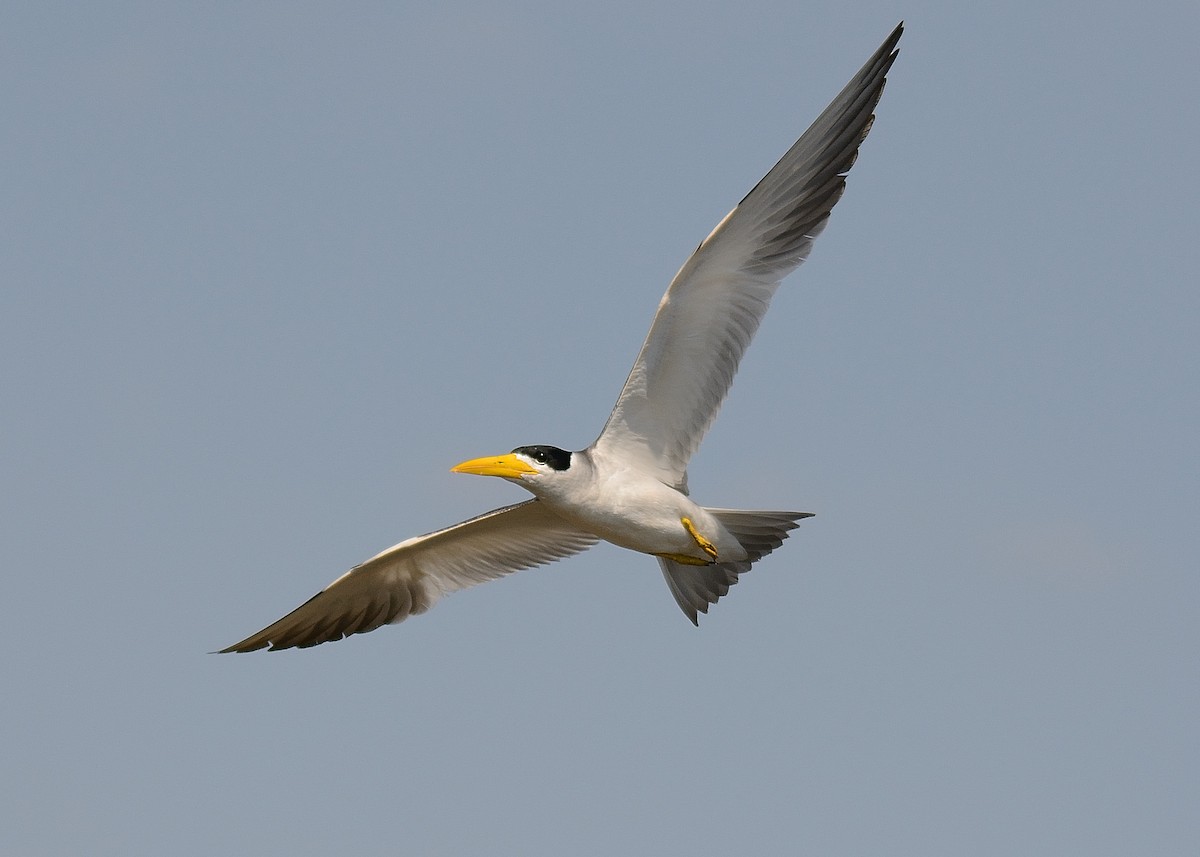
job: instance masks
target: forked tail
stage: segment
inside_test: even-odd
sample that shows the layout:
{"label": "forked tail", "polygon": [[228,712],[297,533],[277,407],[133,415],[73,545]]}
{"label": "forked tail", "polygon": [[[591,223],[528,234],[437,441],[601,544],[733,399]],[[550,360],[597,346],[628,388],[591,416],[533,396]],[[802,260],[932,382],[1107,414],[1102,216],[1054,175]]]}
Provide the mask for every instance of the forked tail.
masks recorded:
{"label": "forked tail", "polygon": [[778,548],[803,518],[812,517],[811,513],[778,511],[756,511],[721,509],[708,509],[741,544],[748,554],[745,560],[734,562],[719,562],[705,566],[685,565],[669,559],[658,558],[664,577],[677,603],[693,624],[698,625],[698,613],[704,613],[738,581],[739,575],[749,570],[755,562]]}

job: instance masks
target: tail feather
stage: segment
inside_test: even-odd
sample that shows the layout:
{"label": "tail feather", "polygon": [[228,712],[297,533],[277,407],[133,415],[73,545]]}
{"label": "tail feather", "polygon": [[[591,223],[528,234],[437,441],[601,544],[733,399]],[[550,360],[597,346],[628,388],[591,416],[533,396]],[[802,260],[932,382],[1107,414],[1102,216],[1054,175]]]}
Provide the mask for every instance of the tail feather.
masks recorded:
{"label": "tail feather", "polygon": [[718,509],[708,509],[747,551],[747,559],[734,562],[719,562],[706,566],[685,565],[666,558],[658,558],[665,580],[677,603],[693,624],[698,625],[698,613],[707,613],[709,606],[728,593],[730,587],[737,583],[739,575],[749,570],[754,563],[780,546],[790,531],[798,526],[798,521],[811,516],[811,513],[775,511],[757,511]]}

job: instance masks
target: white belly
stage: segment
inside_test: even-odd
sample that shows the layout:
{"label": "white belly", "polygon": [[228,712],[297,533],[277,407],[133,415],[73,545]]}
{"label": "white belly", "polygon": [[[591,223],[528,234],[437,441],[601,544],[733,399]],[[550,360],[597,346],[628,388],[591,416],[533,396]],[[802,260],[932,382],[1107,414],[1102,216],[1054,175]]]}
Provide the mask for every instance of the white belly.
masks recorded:
{"label": "white belly", "polygon": [[681,519],[688,518],[698,533],[717,549],[717,561],[734,561],[745,559],[746,553],[737,540],[707,511],[676,490],[650,478],[638,478],[627,472],[619,476],[601,481],[588,496],[573,502],[543,497],[558,513],[579,527],[619,546],[647,554],[685,556],[706,564],[713,561],[686,529]]}

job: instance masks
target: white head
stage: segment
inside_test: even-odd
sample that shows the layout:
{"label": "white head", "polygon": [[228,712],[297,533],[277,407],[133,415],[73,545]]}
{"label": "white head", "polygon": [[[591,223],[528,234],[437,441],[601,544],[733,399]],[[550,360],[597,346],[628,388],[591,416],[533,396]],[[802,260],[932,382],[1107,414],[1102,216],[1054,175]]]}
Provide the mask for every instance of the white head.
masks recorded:
{"label": "white head", "polygon": [[563,486],[578,474],[571,470],[572,464],[580,461],[581,453],[573,453],[551,445],[533,445],[516,448],[509,454],[479,458],[462,462],[452,468],[452,472],[500,477],[519,484],[536,495],[553,492],[553,486]]}

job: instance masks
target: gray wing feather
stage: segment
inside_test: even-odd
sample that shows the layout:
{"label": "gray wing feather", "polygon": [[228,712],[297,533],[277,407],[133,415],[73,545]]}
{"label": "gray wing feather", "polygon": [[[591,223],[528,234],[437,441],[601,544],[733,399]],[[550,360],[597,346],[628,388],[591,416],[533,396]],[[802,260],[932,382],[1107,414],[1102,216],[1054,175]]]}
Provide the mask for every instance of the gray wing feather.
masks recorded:
{"label": "gray wing feather", "polygon": [[676,275],[661,302],[650,331],[607,423],[593,447],[653,469],[665,484],[682,485],[688,462],[708,429],[730,387],[740,361],[782,279],[804,261],[845,187],[845,178],[870,127],[902,30],[900,25],[797,142],[701,244]]}
{"label": "gray wing feather", "polygon": [[288,615],[222,652],[247,652],[269,647],[273,650],[312,646],[369,631],[425,611],[442,595],[523,569],[571,556],[595,544],[598,538],[574,528],[535,499],[495,510],[445,529],[404,541],[349,571]]}

